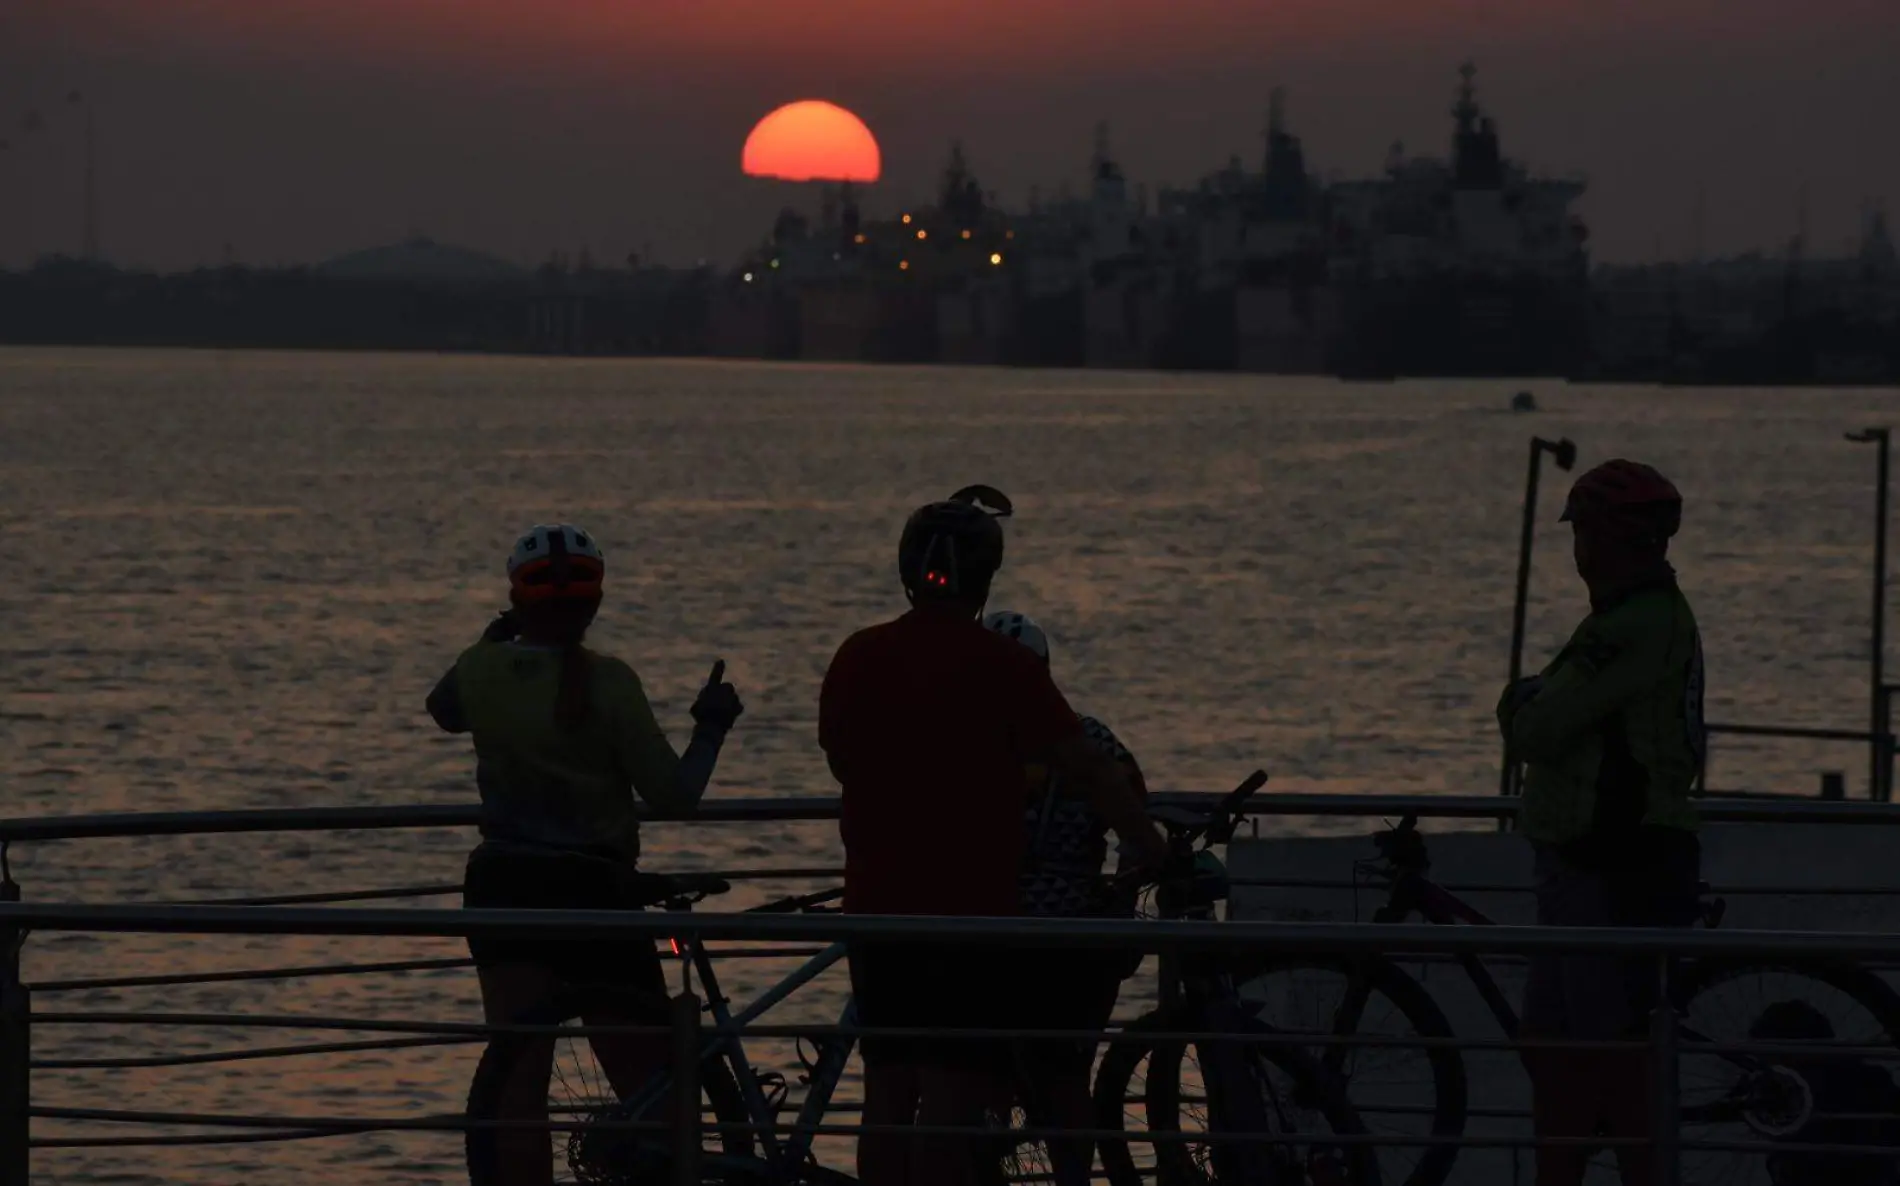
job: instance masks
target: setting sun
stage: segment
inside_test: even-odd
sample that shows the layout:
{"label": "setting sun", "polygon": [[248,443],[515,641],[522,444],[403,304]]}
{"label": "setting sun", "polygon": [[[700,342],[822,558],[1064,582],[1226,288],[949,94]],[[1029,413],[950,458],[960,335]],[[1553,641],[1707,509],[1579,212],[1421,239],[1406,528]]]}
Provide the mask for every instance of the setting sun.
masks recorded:
{"label": "setting sun", "polygon": [[781,107],[760,120],[748,137],[742,153],[742,169],[747,175],[790,181],[846,181],[868,183],[878,180],[881,170],[881,154],[874,136],[862,120],[844,108],[820,100],[804,100]]}

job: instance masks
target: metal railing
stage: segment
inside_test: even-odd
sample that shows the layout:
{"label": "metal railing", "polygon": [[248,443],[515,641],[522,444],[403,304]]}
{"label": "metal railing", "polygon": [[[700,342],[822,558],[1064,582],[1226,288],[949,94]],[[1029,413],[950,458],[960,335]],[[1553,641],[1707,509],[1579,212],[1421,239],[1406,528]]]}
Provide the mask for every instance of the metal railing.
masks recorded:
{"label": "metal railing", "polygon": [[[466,1117],[396,1118],[212,1114],[34,1106],[30,1072],[200,1065],[482,1042],[497,1030],[481,1025],[363,1018],[156,1012],[35,1012],[34,994],[331,976],[452,971],[470,966],[466,959],[418,959],[23,982],[19,950],[27,932],[458,937],[684,938],[706,943],[721,958],[789,958],[813,955],[812,943],[928,936],[934,940],[1080,948],[1126,946],[1169,952],[1261,949],[1443,960],[1484,955],[1517,958],[1556,953],[1641,954],[1665,964],[1679,957],[1900,962],[1900,936],[1729,931],[1689,932],[1237,922],[1167,922],[877,918],[833,916],[450,910],[336,905],[455,893],[452,884],[143,905],[21,903],[9,877],[0,899],[0,1186],[25,1183],[28,1149],[284,1140],[383,1130],[454,1131],[468,1128]],[[478,822],[474,806],[383,806],[373,807],[146,813],[0,820],[0,847],[12,843],[164,835],[462,827]],[[382,1037],[131,1057],[33,1059],[36,1026],[137,1025],[159,1032],[185,1026],[349,1032]],[[1245,812],[1254,816],[1510,818],[1521,803],[1492,796],[1277,794],[1254,797]],[[1711,822],[1900,824],[1900,804],[1799,799],[1713,799],[1700,803]],[[729,824],[836,818],[836,798],[711,800],[684,822]],[[224,1133],[138,1137],[33,1138],[31,1121],[180,1124],[232,1130]],[[1658,1075],[1679,1039],[1672,1018],[1659,1018],[1648,1047]],[[738,870],[734,877],[830,877],[836,869],[814,867]],[[834,1027],[754,1027],[747,1037],[812,1037],[841,1032]],[[1223,795],[1157,794],[1156,803],[1211,808]],[[1469,1147],[1525,1148],[1531,1138],[1459,1137]],[[1435,1039],[1466,1050],[1518,1048],[1511,1040]],[[1656,1142],[1659,1157],[1678,1158],[1684,1150],[1665,1138]],[[696,1043],[706,1038],[696,1007],[691,1021]],[[1296,1039],[1307,1047],[1330,1040],[1305,1033]],[[683,1005],[674,1036],[685,1042]],[[859,1130],[849,1126],[826,1131],[847,1136]]]}
{"label": "metal railing", "polygon": [[[373,805],[325,808],[274,808],[0,818],[0,844],[156,836],[473,827],[481,821],[478,805]],[[1397,817],[1413,813],[1423,818],[1486,820],[1515,818],[1522,804],[1494,795],[1409,795],[1276,792],[1254,796],[1241,810],[1248,817]],[[1791,794],[1784,798],[1727,798],[1717,792],[1696,802],[1702,820],[1719,823],[1900,823],[1900,805],[1865,801],[1835,802]],[[834,796],[818,797],[713,798],[704,801],[691,815],[671,816],[639,807],[642,820],[651,823],[722,824],[837,820],[841,802]],[[1199,792],[1160,792],[1151,796],[1152,805],[1205,809],[1219,805],[1223,795]],[[824,876],[825,870],[787,870],[785,876]]]}
{"label": "metal railing", "polygon": [[1726,930],[1681,932],[1661,928],[1499,927],[1442,927],[1425,924],[1290,923],[1247,921],[1155,921],[1143,919],[633,912],[609,910],[571,910],[193,906],[0,902],[0,929],[15,932],[335,936],[598,940],[607,939],[784,942],[879,942],[913,938],[1034,948],[1138,948],[1153,953],[1165,951],[1226,952],[1275,948],[1330,955],[1370,954],[1637,955],[1661,957],[1878,960],[1900,958],[1900,934]]}
{"label": "metal railing", "polygon": [[[1653,958],[1664,978],[1679,960],[1900,960],[1900,936],[1519,927],[1475,928],[1307,923],[952,918],[497,910],[352,909],[329,906],[151,906],[0,903],[0,934],[71,931],[89,933],[548,938],[629,941],[857,942],[926,937],[934,942],[1042,949],[1124,948],[1176,953],[1297,952],[1351,957],[1586,954]],[[460,1114],[417,1117],[251,1114],[34,1106],[30,1093],[30,1067],[69,1068],[71,1060],[31,1061],[31,1037],[38,1027],[133,1024],[159,1029],[199,1025],[375,1032],[415,1045],[477,1042],[501,1032],[548,1032],[549,1027],[504,1027],[343,1017],[32,1010],[30,993],[13,976],[8,979],[0,1071],[9,1087],[0,1122],[0,1185],[25,1186],[32,1149],[88,1147],[95,1139],[38,1139],[30,1133],[32,1120],[183,1125],[224,1130],[217,1141],[301,1140],[373,1132],[460,1132],[483,1127],[533,1127],[570,1131],[582,1124],[669,1133],[674,1183],[697,1183],[701,1143],[712,1129],[698,1105],[698,1076],[710,1030],[690,986],[676,998],[670,1026],[567,1028],[562,1033],[671,1033],[672,1075],[684,1105],[667,1122],[561,1117],[540,1121],[473,1120]],[[1591,1147],[1648,1147],[1661,1186],[1677,1183],[1681,1158],[1699,1151],[1790,1152],[1771,1141],[1698,1142],[1681,1138],[1679,1064],[1686,1049],[1680,1021],[1665,994],[1643,1041],[1588,1043],[1419,1037],[1395,1038],[1286,1032],[1148,1032],[1139,1041],[1284,1045],[1308,1049],[1338,1043],[1457,1050],[1611,1049],[1645,1053],[1653,1096],[1649,1138],[1594,1140]],[[1553,1142],[1507,1134],[1389,1135],[1370,1133],[1103,1131],[1086,1133],[1099,1141],[1226,1143],[1317,1141],[1339,1146],[1523,1149]],[[1700,1053],[1893,1058],[1893,1047],[1763,1042],[1701,1044]],[[851,1026],[748,1027],[746,1037],[820,1039],[866,1033]],[[1810,1142],[1792,1148],[1799,1156],[1894,1156],[1887,1146]],[[232,1058],[248,1059],[366,1048],[368,1043],[332,1043],[314,1047],[239,1051]],[[825,1123],[814,1135],[841,1137],[920,1130]],[[966,1035],[1030,1039],[1077,1036],[1069,1030],[994,1030]],[[1031,1126],[1012,1135],[1021,1141],[1081,1134]],[[199,1141],[193,1137],[96,1138],[119,1144]],[[135,1059],[93,1059],[82,1065],[99,1068],[138,1065]],[[1135,1040],[1125,1031],[1090,1035],[1112,1044]],[[941,1134],[996,1135],[987,1130],[941,1129]]]}
{"label": "metal railing", "polygon": [[[1897,741],[1892,726],[1891,711],[1894,687],[1884,685],[1876,699],[1882,723],[1879,731],[1796,726],[1776,726],[1724,723],[1713,723],[1705,726],[1711,740],[1697,778],[1698,793],[1709,794],[1707,780],[1714,753],[1713,738],[1719,736],[1791,740],[1808,740],[1863,744],[1868,747],[1871,765],[1868,798],[1871,802],[1886,803],[1892,801]],[[1844,780],[1837,774],[1824,772],[1820,797],[1827,799],[1845,799]]]}

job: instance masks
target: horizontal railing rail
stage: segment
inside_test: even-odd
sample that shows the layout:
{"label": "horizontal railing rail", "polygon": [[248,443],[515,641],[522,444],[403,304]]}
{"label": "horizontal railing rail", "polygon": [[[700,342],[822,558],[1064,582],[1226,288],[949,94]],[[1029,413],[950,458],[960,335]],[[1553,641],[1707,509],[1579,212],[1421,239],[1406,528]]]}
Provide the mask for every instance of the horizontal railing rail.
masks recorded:
{"label": "horizontal railing rail", "polygon": [[501,909],[397,909],[383,908],[160,906],[0,902],[0,930],[164,934],[213,934],[533,939],[665,939],[846,942],[903,939],[1034,947],[1115,948],[1180,951],[1278,950],[1330,954],[1606,954],[1819,960],[1864,960],[1900,958],[1900,934],[1872,933],[1516,926],[1454,927],[1412,924],[1111,919],[931,917],[824,914],[695,913]]}
{"label": "horizontal railing rail", "polygon": [[[479,823],[479,806],[459,805],[397,805],[101,814],[0,819],[0,842],[38,842],[98,838],[262,832],[303,832],[472,827]],[[1495,820],[1515,817],[1521,802],[1492,795],[1459,796],[1308,793],[1258,794],[1243,809],[1247,816],[1392,817],[1415,814],[1425,818]],[[1819,800],[1812,797],[1766,799],[1707,797],[1696,802],[1703,820],[1721,823],[1900,823],[1900,804]],[[836,820],[840,809],[837,797],[709,799],[690,815],[642,814],[653,823],[724,824]],[[1222,801],[1222,794],[1175,791],[1152,796],[1155,804],[1209,809]]]}
{"label": "horizontal railing rail", "polygon": [[[168,987],[365,975],[383,975],[460,970],[476,966],[472,957],[434,959],[227,970],[202,972],[30,982],[26,987],[39,993],[101,991],[134,988]],[[708,945],[708,954],[715,959],[806,959],[819,954],[824,948],[812,946],[732,947]]]}
{"label": "horizontal railing rail", "polygon": [[1873,743],[1893,737],[1891,733],[1862,730],[1821,727],[1761,725],[1734,723],[1710,723],[1705,726],[1707,732],[1719,735]]}
{"label": "horizontal railing rail", "polygon": [[[1731,883],[1712,883],[1707,892],[1716,895],[1755,896],[1881,897],[1900,896],[1900,885],[1857,886],[1853,885],[1812,885],[1769,883],[1758,885]],[[1364,895],[1385,892],[1379,883],[1345,877],[1229,877],[1228,885],[1256,889],[1297,889],[1354,892]],[[1534,894],[1537,888],[1529,882],[1464,882],[1434,879],[1437,887],[1453,894]]]}
{"label": "horizontal railing rail", "polygon": [[[309,905],[451,896],[463,892],[460,883],[435,886],[254,897],[173,900],[161,899],[149,904],[184,905]],[[1711,883],[1709,894],[1771,896],[1900,896],[1900,885],[1827,885],[1787,882],[1749,883]],[[1227,883],[1235,887],[1376,892],[1380,886],[1363,877],[1231,876]],[[730,881],[842,879],[842,866],[786,869],[709,870]],[[1438,880],[1438,887],[1455,894],[1530,894],[1536,888],[1528,882]]]}

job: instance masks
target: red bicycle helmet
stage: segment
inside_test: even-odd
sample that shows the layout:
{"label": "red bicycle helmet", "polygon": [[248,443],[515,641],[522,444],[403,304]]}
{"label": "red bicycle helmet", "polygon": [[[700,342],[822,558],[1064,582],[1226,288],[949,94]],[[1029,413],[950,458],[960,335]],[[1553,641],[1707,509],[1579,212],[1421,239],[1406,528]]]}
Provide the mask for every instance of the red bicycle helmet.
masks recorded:
{"label": "red bicycle helmet", "polygon": [[1652,466],[1624,459],[1615,459],[1595,467],[1578,478],[1569,493],[1561,519],[1566,522],[1581,521],[1625,520],[1657,529],[1663,539],[1671,537],[1680,529],[1682,496],[1674,484]]}

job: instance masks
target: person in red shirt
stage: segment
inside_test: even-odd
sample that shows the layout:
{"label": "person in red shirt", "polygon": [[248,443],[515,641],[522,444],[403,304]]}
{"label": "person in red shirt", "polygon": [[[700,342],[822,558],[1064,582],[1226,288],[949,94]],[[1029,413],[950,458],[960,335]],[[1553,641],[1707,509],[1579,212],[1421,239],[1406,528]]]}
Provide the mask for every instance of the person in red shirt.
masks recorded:
{"label": "person in red shirt", "polygon": [[[912,608],[897,619],[859,631],[842,644],[825,676],[820,703],[820,743],[841,789],[846,912],[858,914],[1008,916],[1019,914],[1027,795],[1024,767],[1040,761],[1061,772],[1144,864],[1160,864],[1166,847],[1119,766],[1089,743],[1076,716],[1035,654],[977,621],[1004,553],[1000,520],[1012,509],[1000,492],[978,485],[912,513],[899,540],[899,576]],[[1014,951],[920,939],[854,946],[849,961],[858,1020],[867,1029],[1006,1029],[1013,1023]],[[869,1036],[864,1040],[866,1126],[974,1127],[1009,1094],[1010,1051],[1004,1042]],[[954,1138],[903,1138],[871,1134],[859,1140],[858,1173],[865,1186],[964,1186],[977,1180],[976,1141]]]}

